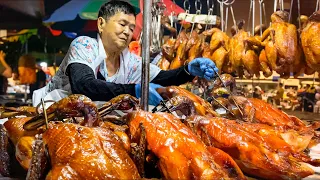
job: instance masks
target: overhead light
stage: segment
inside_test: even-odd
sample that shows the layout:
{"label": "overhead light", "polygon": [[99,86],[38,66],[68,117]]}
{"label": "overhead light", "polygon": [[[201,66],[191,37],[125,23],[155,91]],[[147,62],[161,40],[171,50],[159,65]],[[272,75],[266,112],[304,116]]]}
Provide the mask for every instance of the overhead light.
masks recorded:
{"label": "overhead light", "polygon": [[47,67],[47,63],[45,62],[41,62],[40,65],[42,67]]}

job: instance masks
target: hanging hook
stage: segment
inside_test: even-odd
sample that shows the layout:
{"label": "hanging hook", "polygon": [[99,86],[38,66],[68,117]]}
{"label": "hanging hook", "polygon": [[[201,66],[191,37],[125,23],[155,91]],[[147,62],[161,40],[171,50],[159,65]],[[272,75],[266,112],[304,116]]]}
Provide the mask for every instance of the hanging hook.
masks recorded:
{"label": "hanging hook", "polygon": [[[190,4],[189,0],[184,0],[184,8],[187,15],[188,13],[189,15],[190,9]],[[180,29],[178,34],[180,34],[182,30],[183,25],[181,23]],[[185,19],[186,21],[187,16],[186,14],[185,16],[183,22],[184,23]]]}
{"label": "hanging hook", "polygon": [[200,0],[196,0],[195,3],[196,14],[201,14],[202,6],[202,4]]}
{"label": "hanging hook", "polygon": [[184,9],[189,11],[188,12],[190,11],[190,4],[189,0],[185,0],[184,3]]}
{"label": "hanging hook", "polygon": [[250,1],[250,5],[249,14],[247,26],[246,30],[248,31],[249,29],[249,25],[251,20],[252,12],[253,4],[252,0]]}
{"label": "hanging hook", "polygon": [[225,32],[224,27],[224,4],[229,0],[216,0],[218,1],[220,5],[220,9],[221,23],[221,29],[224,33]]}
{"label": "hanging hook", "polygon": [[207,30],[208,26],[209,16],[213,14],[214,3],[213,0],[212,0],[211,5],[210,7],[210,0],[207,0],[207,5],[208,13],[207,17],[205,21],[206,23],[205,30]]}
{"label": "hanging hook", "polygon": [[[201,13],[202,8],[202,4],[200,0],[196,0],[195,3],[196,14],[193,16],[192,21],[192,26],[189,36],[189,40],[191,38],[193,30],[194,30],[195,22],[196,15],[202,14]],[[198,7],[198,2],[200,4]]]}
{"label": "hanging hook", "polygon": [[[262,26],[263,22],[262,24],[263,18],[262,12],[264,5],[264,0],[259,0],[259,4],[260,14],[260,35],[262,38],[263,30]],[[267,18],[265,17],[264,17],[265,19]]]}

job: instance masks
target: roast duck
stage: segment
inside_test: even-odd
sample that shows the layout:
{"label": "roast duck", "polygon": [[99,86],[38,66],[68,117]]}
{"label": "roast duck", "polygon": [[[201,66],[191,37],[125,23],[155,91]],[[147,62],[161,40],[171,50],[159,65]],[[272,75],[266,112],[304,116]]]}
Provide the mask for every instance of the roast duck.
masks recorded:
{"label": "roast duck", "polygon": [[[320,161],[312,159],[305,153],[313,139],[317,139],[313,132],[317,125],[306,126],[299,119],[291,117],[278,110],[272,108],[255,99],[241,99],[244,97],[235,97],[243,112],[243,116],[234,120],[223,119],[214,110],[210,103],[182,88],[173,86],[158,89],[159,93],[170,102],[169,113],[151,113],[139,110],[137,99],[129,95],[121,95],[111,100],[98,109],[90,99],[82,95],[72,95],[54,104],[46,110],[49,123],[46,128],[42,112],[34,117],[20,118],[11,118],[1,129],[1,155],[1,174],[8,176],[10,169],[8,165],[9,154],[6,150],[10,141],[15,145],[16,157],[20,163],[28,172],[27,179],[39,179],[43,178],[54,179],[104,179],[108,178],[123,179],[134,179],[146,176],[144,164],[154,162],[162,177],[166,179],[245,179],[242,171],[250,175],[268,179],[300,179],[314,173],[309,167],[305,166],[302,162],[318,166]],[[128,112],[128,114],[120,117],[112,114],[113,109]],[[178,110],[187,116],[183,119],[177,118],[172,112]]]}
{"label": "roast duck", "polygon": [[[240,21],[236,26],[232,28],[232,37],[228,37],[228,35],[216,27],[206,30],[199,28],[202,25],[197,24],[193,30],[186,28],[181,31],[176,39],[172,38],[168,39],[162,47],[163,56],[158,65],[161,69],[166,70],[175,69],[181,67],[195,58],[199,57],[203,57],[211,59],[219,69],[219,73],[235,73],[240,77],[252,78],[254,76],[259,77],[261,71],[265,77],[270,77],[275,70],[282,78],[289,78],[291,73],[295,78],[304,73],[309,75],[317,71],[317,43],[318,12],[314,13],[311,17],[301,16],[302,29],[298,30],[295,25],[288,23],[289,15],[286,11],[277,11],[271,15],[271,24],[268,28],[264,25],[255,27],[255,34],[251,35],[243,29],[244,21]],[[264,34],[260,36],[260,28]]]}

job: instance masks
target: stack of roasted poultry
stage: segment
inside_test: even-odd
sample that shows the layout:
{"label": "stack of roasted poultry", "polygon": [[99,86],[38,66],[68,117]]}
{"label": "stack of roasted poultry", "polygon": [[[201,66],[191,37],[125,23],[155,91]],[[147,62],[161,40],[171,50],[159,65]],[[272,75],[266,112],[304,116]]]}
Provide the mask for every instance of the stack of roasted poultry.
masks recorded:
{"label": "stack of roasted poultry", "polygon": [[[176,39],[170,39],[163,45],[162,50],[163,56],[158,64],[161,69],[165,70],[178,68],[196,57],[206,57],[214,61],[221,72],[228,73],[235,73],[240,77],[252,78],[253,76],[260,77],[260,72],[263,72],[264,76],[268,77],[272,75],[272,71],[276,71],[282,78],[289,78],[291,73],[296,77],[304,73],[309,75],[320,70],[320,47],[319,43],[320,39],[319,34],[320,27],[319,18],[320,11],[316,12],[309,18],[301,15],[302,29],[298,31],[295,25],[288,23],[289,13],[282,11],[277,11],[271,15],[271,25],[264,31],[262,37],[256,34],[252,35],[243,29],[244,21],[240,21],[237,27],[233,27],[232,32],[232,38],[218,28],[203,30],[200,25],[196,26],[193,30],[187,29],[182,30]],[[206,41],[211,36],[211,40],[208,42]],[[264,28],[260,27],[255,31],[260,32],[259,28]]]}
{"label": "stack of roasted poultry", "polygon": [[[250,176],[266,179],[300,179],[311,175],[315,172],[307,165],[320,166],[320,161],[312,159],[307,154],[307,149],[318,143],[319,138],[314,130],[320,127],[317,123],[308,126],[295,117],[289,116],[283,112],[260,100],[238,96],[221,99],[219,104],[228,107],[238,103],[241,112],[222,117],[210,103],[186,90],[181,88],[172,86],[156,90],[167,100],[166,105],[158,110],[168,112],[146,112],[139,109],[138,100],[130,95],[121,95],[111,100],[98,109],[89,98],[82,95],[71,95],[52,105],[46,110],[47,120],[42,113],[33,112],[24,114],[30,117],[10,117],[8,113],[4,116],[11,118],[0,128],[1,135],[0,148],[0,173],[5,176],[13,176],[12,152],[8,150],[13,147],[13,156],[27,172],[27,179],[138,179],[142,177],[149,178],[180,179],[245,179]],[[31,109],[19,108],[19,115]],[[123,111],[124,115],[114,112]]]}

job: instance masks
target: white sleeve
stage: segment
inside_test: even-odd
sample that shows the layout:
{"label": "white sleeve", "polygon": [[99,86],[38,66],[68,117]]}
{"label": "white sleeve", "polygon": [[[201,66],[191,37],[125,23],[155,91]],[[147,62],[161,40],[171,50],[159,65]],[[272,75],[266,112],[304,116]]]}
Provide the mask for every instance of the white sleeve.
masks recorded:
{"label": "white sleeve", "polygon": [[[128,66],[128,75],[127,80],[128,78],[128,84],[132,84],[132,83],[136,84],[141,82],[142,70],[142,58],[132,53],[130,54],[130,58]],[[149,80],[151,81],[158,75],[161,70],[159,67],[151,63],[150,64],[150,73]]]}
{"label": "white sleeve", "polygon": [[98,54],[98,49],[97,42],[92,38],[85,36],[80,36],[72,41],[71,46],[70,44],[69,50],[66,56],[67,61],[66,66],[65,66],[63,71],[66,72],[67,66],[73,63],[79,63],[84,64],[88,66],[94,71],[95,71],[94,66],[94,61],[96,58]]}

